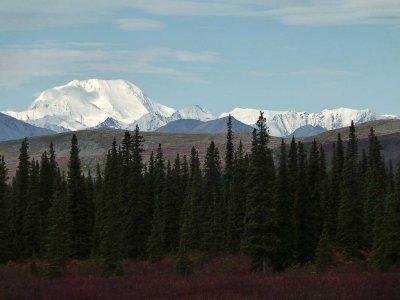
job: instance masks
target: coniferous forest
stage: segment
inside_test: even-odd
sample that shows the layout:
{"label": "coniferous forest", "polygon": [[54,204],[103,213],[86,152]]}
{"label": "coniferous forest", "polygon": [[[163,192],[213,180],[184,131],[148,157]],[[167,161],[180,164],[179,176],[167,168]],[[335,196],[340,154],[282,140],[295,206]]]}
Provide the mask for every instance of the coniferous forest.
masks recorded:
{"label": "coniferous forest", "polygon": [[240,254],[251,258],[251,269],[261,271],[284,271],[295,266],[312,265],[321,270],[328,267],[336,255],[341,255],[347,261],[364,263],[377,270],[387,270],[400,264],[400,166],[395,166],[381,157],[379,140],[371,127],[368,149],[361,151],[358,146],[357,133],[353,123],[349,127],[347,143],[342,142],[340,133],[332,147],[333,155],[330,161],[325,160],[324,148],[315,141],[309,146],[293,139],[287,145],[283,140],[278,152],[273,152],[269,146],[268,128],[261,113],[253,133],[251,151],[245,154],[241,141],[235,139],[230,117],[227,124],[226,147],[219,150],[213,142],[208,146],[204,161],[200,161],[197,150],[193,147],[189,157],[177,155],[174,161],[165,160],[161,144],[147,162],[143,160],[143,139],[138,127],[133,133],[127,132],[120,144],[114,139],[103,165],[84,173],[80,162],[78,139],[72,136],[68,168],[64,173],[57,165],[55,152],[51,143],[38,161],[29,157],[29,142],[26,138],[21,144],[18,167],[14,178],[10,178],[3,156],[0,161],[0,263],[41,260],[46,263],[46,275],[53,277],[62,276],[71,261],[93,259],[99,263],[104,277],[124,274],[123,261],[128,259],[155,263],[167,256],[174,257],[176,272],[183,275],[193,273],[192,258],[194,252],[209,256]]}

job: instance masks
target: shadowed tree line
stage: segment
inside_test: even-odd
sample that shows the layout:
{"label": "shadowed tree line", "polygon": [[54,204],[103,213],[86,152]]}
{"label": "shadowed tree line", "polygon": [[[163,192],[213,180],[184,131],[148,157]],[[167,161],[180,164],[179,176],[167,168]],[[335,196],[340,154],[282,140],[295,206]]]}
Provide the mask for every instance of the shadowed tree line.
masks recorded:
{"label": "shadowed tree line", "polygon": [[70,260],[96,259],[101,264],[104,276],[123,274],[122,259],[158,261],[167,255],[176,257],[176,269],[179,274],[191,273],[191,253],[202,253],[207,255],[244,254],[252,258],[252,269],[282,271],[294,265],[316,264],[319,268],[329,266],[334,253],[341,253],[348,260],[364,261],[382,270],[398,265],[400,261],[400,165],[395,168],[381,156],[379,140],[371,127],[368,149],[360,153],[354,123],[349,128],[349,140],[345,148],[339,134],[333,147],[333,159],[327,166],[323,148],[315,140],[306,152],[304,145],[293,138],[289,146],[283,141],[276,156],[269,147],[269,135],[265,119],[261,112],[252,139],[251,151],[245,154],[241,141],[235,141],[231,117],[227,124],[226,148],[220,151],[212,141],[208,147],[204,161],[200,161],[197,150],[193,147],[189,157],[177,155],[174,161],[165,160],[161,144],[146,163],[142,160],[143,139],[138,127],[133,133],[127,132],[119,145],[115,138],[106,157],[104,171],[98,166],[94,174],[83,175],[76,135],[72,136],[69,165],[66,174],[59,169],[52,143],[39,160],[30,159],[27,138],[21,144],[18,168],[15,177],[9,180],[4,157],[0,157],[0,263],[39,259],[47,262],[47,271],[50,276],[59,276],[64,272]]}

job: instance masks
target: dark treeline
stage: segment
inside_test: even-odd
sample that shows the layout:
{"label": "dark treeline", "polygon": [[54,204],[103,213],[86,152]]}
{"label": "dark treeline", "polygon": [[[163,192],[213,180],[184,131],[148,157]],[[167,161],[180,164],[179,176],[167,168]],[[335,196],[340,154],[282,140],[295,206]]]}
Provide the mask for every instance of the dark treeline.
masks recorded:
{"label": "dark treeline", "polygon": [[208,148],[204,160],[200,162],[197,150],[193,147],[189,157],[177,155],[174,161],[165,160],[161,144],[146,163],[142,158],[144,140],[137,127],[133,133],[126,132],[120,145],[114,140],[107,155],[104,170],[98,166],[94,173],[83,176],[76,135],[72,137],[69,165],[66,173],[59,171],[52,143],[39,160],[29,159],[27,139],[22,142],[16,176],[9,181],[4,157],[0,159],[0,263],[38,259],[47,262],[49,276],[61,275],[71,259],[95,259],[100,262],[105,276],[123,273],[122,259],[158,261],[167,255],[176,257],[176,266],[179,273],[186,274],[191,271],[191,254],[196,252],[208,255],[244,254],[251,257],[253,269],[282,271],[296,265],[314,264],[319,267],[329,266],[335,253],[350,261],[363,261],[382,270],[398,264],[400,260],[400,164],[395,171],[390,161],[386,165],[380,153],[380,143],[371,127],[368,151],[359,151],[354,124],[349,127],[349,140],[345,148],[339,134],[334,144],[332,161],[327,164],[323,149],[315,140],[307,152],[303,144],[293,138],[289,146],[283,140],[276,158],[269,146],[268,130],[262,112],[253,133],[251,153],[244,153],[241,141],[235,141],[230,117],[228,122],[226,146],[222,154],[212,141]]}

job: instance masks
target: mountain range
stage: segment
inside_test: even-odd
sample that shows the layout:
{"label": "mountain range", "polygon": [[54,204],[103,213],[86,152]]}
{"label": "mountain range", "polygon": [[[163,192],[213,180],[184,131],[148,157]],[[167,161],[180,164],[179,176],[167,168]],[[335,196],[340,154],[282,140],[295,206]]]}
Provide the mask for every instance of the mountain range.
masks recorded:
{"label": "mountain range", "polygon": [[[181,109],[175,109],[151,100],[139,87],[125,80],[108,80],[90,79],[80,81],[74,80],[64,85],[55,87],[42,92],[36,100],[23,112],[7,111],[3,113],[32,125],[52,130],[58,133],[62,132],[88,129],[111,128],[132,130],[138,125],[142,131],[169,130],[173,132],[221,132],[221,126],[226,121],[221,121],[229,115],[233,116],[244,131],[248,131],[250,126],[254,126],[259,116],[260,110],[264,111],[264,116],[271,135],[279,137],[294,136],[308,136],[324,131],[348,126],[352,120],[357,124],[379,119],[396,118],[398,116],[388,115],[379,116],[368,109],[359,110],[346,108],[326,109],[317,113],[290,111],[275,111],[263,109],[236,108],[229,112],[222,113],[217,119],[203,106],[195,105]],[[213,120],[221,120],[217,123],[206,123]],[[196,123],[192,120],[204,122],[207,124]]]}
{"label": "mountain range", "polygon": [[[226,132],[227,128],[228,117],[223,117],[217,119],[204,122],[199,120],[189,119],[182,119],[170,122],[167,124],[155,130],[159,132],[182,133],[219,133]],[[253,132],[254,127],[245,124],[239,121],[232,117],[232,130],[235,132]]]}

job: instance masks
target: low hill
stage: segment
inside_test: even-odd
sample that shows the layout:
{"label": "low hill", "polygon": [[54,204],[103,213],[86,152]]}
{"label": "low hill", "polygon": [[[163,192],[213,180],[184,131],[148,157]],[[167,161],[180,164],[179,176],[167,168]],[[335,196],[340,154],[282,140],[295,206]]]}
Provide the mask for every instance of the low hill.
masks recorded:
{"label": "low hill", "polygon": [[[207,133],[174,133],[152,132],[142,132],[145,139],[144,148],[144,160],[148,159],[151,151],[155,151],[161,142],[166,159],[174,160],[177,154],[190,156],[191,147],[195,146],[199,151],[200,159],[203,160],[206,149],[212,140],[216,143],[222,157],[225,151],[226,133],[215,134]],[[81,157],[84,169],[94,169],[98,161],[102,163],[114,137],[120,142],[124,134],[124,130],[114,129],[100,129],[96,130],[87,130],[74,132],[78,138]],[[370,128],[374,127],[382,145],[382,153],[386,160],[392,159],[396,164],[400,159],[400,120],[378,120],[355,126],[360,145],[360,149],[368,147],[368,135]],[[72,133],[67,132],[49,136],[33,137],[29,139],[29,152],[31,156],[39,159],[42,152],[47,149],[51,141],[54,143],[58,161],[61,167],[66,168],[68,160]],[[332,144],[336,139],[337,133],[340,132],[344,141],[348,138],[348,128],[342,128],[323,133],[314,137],[299,138],[295,140],[303,141],[307,148],[314,138],[323,145],[329,162],[331,154]],[[15,172],[18,161],[18,157],[21,140],[0,142],[0,154],[4,154],[11,176]],[[252,133],[235,133],[235,144],[242,140],[245,150],[250,152]],[[277,150],[282,138],[271,137],[270,147]],[[285,141],[290,144],[290,138]]]}

